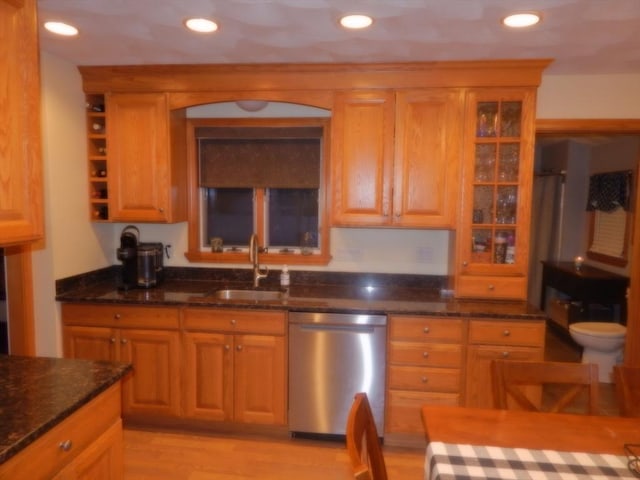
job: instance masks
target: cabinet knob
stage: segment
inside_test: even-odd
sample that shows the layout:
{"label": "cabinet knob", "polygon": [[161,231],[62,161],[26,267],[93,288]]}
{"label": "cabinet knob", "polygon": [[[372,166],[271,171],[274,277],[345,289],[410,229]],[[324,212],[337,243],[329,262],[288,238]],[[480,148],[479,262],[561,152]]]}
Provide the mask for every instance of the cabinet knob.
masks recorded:
{"label": "cabinet knob", "polygon": [[242,345],[237,345],[236,348],[237,351],[241,351],[243,349]]}
{"label": "cabinet knob", "polygon": [[423,351],[423,356],[424,358],[428,358],[429,356],[429,354],[426,350],[424,353]]}
{"label": "cabinet knob", "polygon": [[426,376],[422,376],[424,377],[421,377],[421,382],[423,383],[427,383],[428,381],[427,377]]}
{"label": "cabinet knob", "polygon": [[73,445],[72,441],[69,439],[62,441],[59,444],[60,451],[61,450],[66,452],[70,451]]}
{"label": "cabinet knob", "polygon": [[229,351],[230,350],[230,346],[229,345],[225,345],[224,347],[225,351]]}
{"label": "cabinet knob", "polygon": [[116,339],[115,337],[111,337],[110,340],[111,343],[114,344],[116,343]]}
{"label": "cabinet knob", "polygon": [[230,322],[231,325],[235,325],[237,323],[236,319],[231,319]]}
{"label": "cabinet knob", "polygon": [[117,313],[115,314],[114,315],[114,319],[119,320],[121,318],[121,314]]}
{"label": "cabinet knob", "polygon": [[127,344],[128,342],[128,340],[124,338],[122,339],[121,340],[121,344]]}
{"label": "cabinet knob", "polygon": [[164,208],[160,207],[159,206],[158,210],[160,213],[164,213]]}
{"label": "cabinet knob", "polygon": [[488,290],[493,291],[495,288],[493,284],[489,284],[488,286]]}
{"label": "cabinet knob", "polygon": [[428,326],[423,328],[423,332],[426,334],[427,332],[428,334],[430,330]]}
{"label": "cabinet knob", "polygon": [[508,358],[509,356],[509,352],[507,351],[503,351],[502,353],[502,357],[504,358]]}
{"label": "cabinet knob", "polygon": [[466,267],[468,266],[468,262],[467,261],[463,261],[462,264],[465,268]]}
{"label": "cabinet knob", "polygon": [[507,329],[506,328],[503,332],[503,336],[510,336],[510,331]]}

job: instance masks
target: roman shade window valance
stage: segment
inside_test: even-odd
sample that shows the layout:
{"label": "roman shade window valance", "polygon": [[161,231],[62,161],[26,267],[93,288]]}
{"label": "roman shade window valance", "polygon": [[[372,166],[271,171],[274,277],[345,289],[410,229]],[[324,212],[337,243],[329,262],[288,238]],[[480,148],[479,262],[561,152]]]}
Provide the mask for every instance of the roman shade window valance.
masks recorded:
{"label": "roman shade window valance", "polygon": [[200,127],[195,130],[198,141],[200,174],[199,181],[201,187],[218,188],[320,188],[320,165],[322,142],[322,127],[275,127],[271,128],[237,127]]}

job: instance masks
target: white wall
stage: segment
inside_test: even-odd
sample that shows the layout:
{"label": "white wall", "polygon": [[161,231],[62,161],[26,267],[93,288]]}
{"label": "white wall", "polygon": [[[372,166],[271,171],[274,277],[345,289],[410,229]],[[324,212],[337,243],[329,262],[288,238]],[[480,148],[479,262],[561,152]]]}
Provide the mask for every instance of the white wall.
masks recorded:
{"label": "white wall", "polygon": [[33,259],[36,330],[36,350],[39,355],[56,355],[60,353],[60,343],[59,310],[55,302],[55,280],[112,264],[109,253],[113,249],[112,234],[113,226],[104,224],[93,224],[89,222],[87,173],[85,125],[85,104],[80,75],[76,67],[43,51],[41,57],[41,87],[45,209],[45,242],[34,249]]}
{"label": "white wall", "polygon": [[537,105],[537,118],[544,119],[618,118],[640,119],[640,72],[639,74],[617,75],[545,75],[538,90]]}
{"label": "white wall", "polygon": [[[118,263],[115,254],[123,224],[94,224],[88,221],[86,150],[84,96],[77,67],[42,51],[43,152],[45,165],[46,245],[34,255],[36,306],[37,354],[60,354],[59,314],[54,299],[54,281],[58,279]],[[343,229],[331,231],[333,260],[326,270],[335,271],[362,271],[445,275],[447,270],[449,232],[443,231],[377,229]],[[538,118],[640,118],[640,75],[608,76],[544,76],[538,99]],[[187,244],[187,229],[185,223],[173,225],[157,225],[139,224],[142,241],[160,241],[172,245],[173,257],[165,262],[168,266],[189,265],[184,256]]]}

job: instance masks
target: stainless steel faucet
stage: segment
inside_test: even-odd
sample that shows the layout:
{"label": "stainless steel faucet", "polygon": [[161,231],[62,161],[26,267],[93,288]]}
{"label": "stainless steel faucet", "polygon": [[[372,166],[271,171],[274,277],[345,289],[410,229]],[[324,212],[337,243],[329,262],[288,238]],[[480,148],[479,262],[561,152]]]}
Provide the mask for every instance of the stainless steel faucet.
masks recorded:
{"label": "stainless steel faucet", "polygon": [[254,288],[259,287],[259,283],[260,279],[267,277],[268,271],[268,267],[266,267],[262,270],[260,269],[259,262],[259,254],[258,235],[255,233],[253,233],[250,238],[249,243],[249,259],[253,266],[253,284]]}

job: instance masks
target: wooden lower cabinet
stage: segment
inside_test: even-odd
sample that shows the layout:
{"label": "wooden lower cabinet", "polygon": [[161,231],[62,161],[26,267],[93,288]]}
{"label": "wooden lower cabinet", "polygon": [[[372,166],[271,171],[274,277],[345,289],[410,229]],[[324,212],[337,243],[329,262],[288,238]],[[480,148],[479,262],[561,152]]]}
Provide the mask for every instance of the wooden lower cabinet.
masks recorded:
{"label": "wooden lower cabinet", "polygon": [[181,388],[179,314],[178,308],[80,304],[62,304],[64,356],[72,358],[83,358],[97,360],[121,361],[133,364],[133,374],[124,379],[122,395],[124,416],[145,416],[176,417],[180,415],[180,397]]}
{"label": "wooden lower cabinet", "polygon": [[470,407],[493,408],[493,403],[490,365],[493,359],[507,359],[525,361],[536,361],[544,359],[545,328],[544,320],[537,321],[533,320],[522,321],[512,320],[481,320],[471,319],[469,325],[469,333],[466,370],[466,398],[465,405]]}
{"label": "wooden lower cabinet", "polygon": [[286,343],[286,312],[268,311],[189,308],[184,311],[183,351],[185,379],[184,402],[184,415],[188,418],[266,425],[286,425],[287,360]]}
{"label": "wooden lower cabinet", "polygon": [[[123,480],[123,443],[121,414],[121,387],[119,382],[92,400],[23,450],[0,466],[0,479],[45,479],[50,478],[56,480]],[[63,441],[68,448],[60,448]]]}
{"label": "wooden lower cabinet", "polygon": [[391,438],[393,443],[404,443],[406,439],[412,437],[424,441],[424,431],[420,414],[420,407],[426,403],[433,404],[459,405],[461,401],[462,383],[462,369],[464,362],[465,323],[463,319],[422,316],[407,316],[395,315],[389,317],[389,326],[387,388],[387,396],[385,420],[385,441]]}

